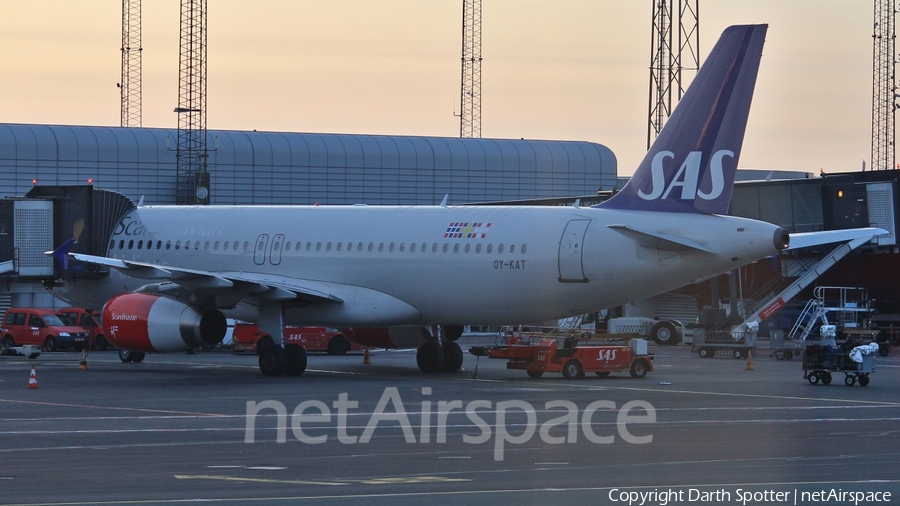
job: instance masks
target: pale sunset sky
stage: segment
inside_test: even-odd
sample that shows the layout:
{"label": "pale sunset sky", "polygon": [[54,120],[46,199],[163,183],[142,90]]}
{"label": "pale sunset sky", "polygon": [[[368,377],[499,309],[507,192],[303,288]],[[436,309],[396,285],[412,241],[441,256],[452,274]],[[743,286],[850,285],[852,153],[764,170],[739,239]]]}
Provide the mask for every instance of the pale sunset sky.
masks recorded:
{"label": "pale sunset sky", "polygon": [[[208,129],[219,129],[439,136],[457,136],[461,45],[461,0],[208,0]],[[620,175],[631,175],[646,151],[652,0],[483,0],[482,137],[581,140],[603,143],[617,155]],[[858,170],[870,156],[873,2],[865,0],[700,0],[700,51],[703,59],[726,25],[766,22],[770,25],[740,167],[770,170],[846,172]],[[0,0],[0,122],[119,126],[121,2],[116,0]],[[179,14],[179,0],[143,0],[143,127],[176,127]]]}

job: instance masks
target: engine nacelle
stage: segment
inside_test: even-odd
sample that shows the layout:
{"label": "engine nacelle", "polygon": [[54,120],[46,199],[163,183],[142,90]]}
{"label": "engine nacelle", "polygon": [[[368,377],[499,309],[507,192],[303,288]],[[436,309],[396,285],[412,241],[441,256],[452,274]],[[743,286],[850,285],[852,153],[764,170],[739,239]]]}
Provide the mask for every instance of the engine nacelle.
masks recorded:
{"label": "engine nacelle", "polygon": [[196,308],[178,301],[155,295],[139,293],[128,293],[114,296],[104,307],[102,320],[104,331],[108,340],[117,347],[130,351],[161,352],[183,351],[221,343],[227,330],[226,318],[220,311],[213,309],[202,312]]}
{"label": "engine nacelle", "polygon": [[431,335],[426,327],[391,327],[389,328],[350,328],[342,329],[342,333],[353,343],[363,347],[375,349],[415,349],[426,342]]}

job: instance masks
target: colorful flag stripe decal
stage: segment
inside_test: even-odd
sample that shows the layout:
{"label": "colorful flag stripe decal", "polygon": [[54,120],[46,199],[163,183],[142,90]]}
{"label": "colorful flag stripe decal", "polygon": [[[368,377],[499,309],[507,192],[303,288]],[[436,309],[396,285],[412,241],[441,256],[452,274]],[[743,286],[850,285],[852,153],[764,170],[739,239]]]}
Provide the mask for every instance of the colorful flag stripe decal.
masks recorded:
{"label": "colorful flag stripe decal", "polygon": [[444,234],[444,238],[450,238],[481,239],[485,238],[491,224],[492,223],[472,222],[452,222],[449,225]]}

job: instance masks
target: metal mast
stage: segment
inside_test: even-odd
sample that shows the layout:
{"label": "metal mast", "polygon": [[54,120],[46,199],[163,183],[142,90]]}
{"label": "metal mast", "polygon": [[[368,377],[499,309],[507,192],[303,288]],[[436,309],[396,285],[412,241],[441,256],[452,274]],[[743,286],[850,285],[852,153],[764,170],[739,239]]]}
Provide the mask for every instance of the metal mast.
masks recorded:
{"label": "metal mast", "polygon": [[122,0],[122,35],[121,58],[121,79],[119,84],[121,97],[121,104],[120,127],[142,127],[141,106],[141,55],[142,51],[141,42],[141,0]]}
{"label": "metal mast", "polygon": [[181,0],[179,71],[179,89],[178,106],[174,109],[178,116],[178,136],[176,153],[177,175],[177,188],[176,203],[181,204],[209,204],[209,175],[207,171],[206,95],[207,85],[207,0]]}
{"label": "metal mast", "polygon": [[653,0],[651,47],[649,118],[647,142],[647,149],[661,130],[687,86],[684,70],[697,71],[699,67],[699,0]]}
{"label": "metal mast", "polygon": [[895,60],[895,17],[896,11],[893,0],[874,0],[873,63],[872,123],[871,146],[871,170],[888,170],[894,168],[895,158],[894,136],[895,132],[895,106],[896,88],[894,80]]}
{"label": "metal mast", "polygon": [[481,54],[482,28],[482,0],[463,0],[462,54],[461,61],[460,130],[460,137],[481,138],[481,68],[482,58]]}

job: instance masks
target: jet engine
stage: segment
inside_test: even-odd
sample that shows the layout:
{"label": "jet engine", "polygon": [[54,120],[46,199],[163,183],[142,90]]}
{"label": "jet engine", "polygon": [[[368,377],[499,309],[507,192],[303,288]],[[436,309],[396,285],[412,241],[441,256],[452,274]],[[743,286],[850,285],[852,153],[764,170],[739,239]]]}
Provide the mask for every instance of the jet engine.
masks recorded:
{"label": "jet engine", "polygon": [[108,340],[116,346],[125,350],[148,352],[162,352],[183,351],[220,343],[224,338],[227,328],[226,317],[216,309],[203,310],[172,299],[150,294],[136,293],[127,293],[113,297],[104,305],[102,321],[105,334]]}

